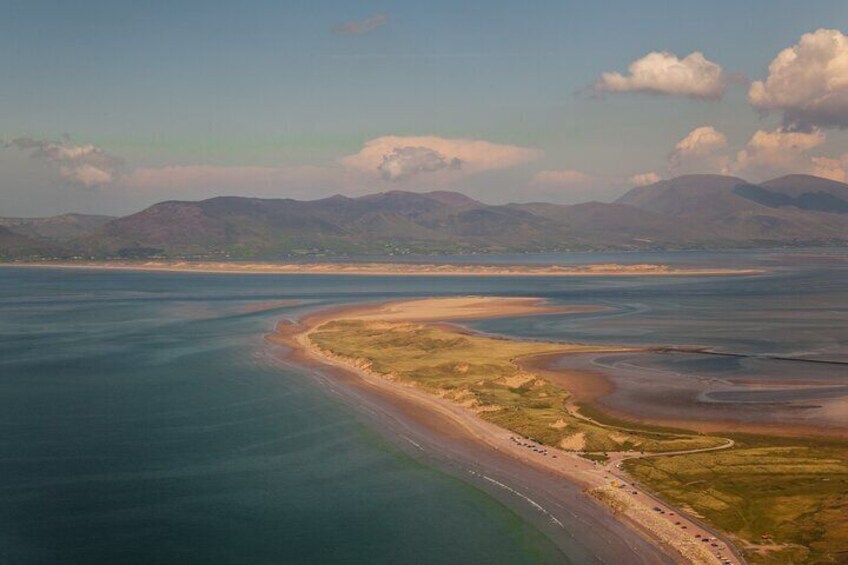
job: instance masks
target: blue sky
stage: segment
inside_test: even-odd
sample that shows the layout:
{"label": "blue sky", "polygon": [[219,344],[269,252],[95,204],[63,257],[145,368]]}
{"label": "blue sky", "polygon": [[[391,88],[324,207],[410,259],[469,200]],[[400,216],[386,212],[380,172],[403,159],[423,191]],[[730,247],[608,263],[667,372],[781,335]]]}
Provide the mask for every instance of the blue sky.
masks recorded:
{"label": "blue sky", "polygon": [[[0,137],[8,144],[0,155],[0,215],[39,215],[69,211],[127,213],[162,199],[195,199],[222,193],[305,198],[396,189],[456,189],[487,201],[552,200],[562,202],[612,198],[627,188],[633,175],[650,174],[663,179],[680,172],[725,172],[756,177],[783,173],[787,167],[813,167],[811,157],[839,160],[848,148],[840,120],[793,128],[820,136],[803,142],[805,154],[754,160],[751,149],[743,166],[736,162],[756,132],[789,132],[785,106],[754,107],[746,98],[751,80],[765,80],[776,55],[818,29],[848,30],[848,5],[844,2],[725,1],[677,2],[518,2],[292,1],[25,1],[5,2],[0,28],[0,71],[2,77]],[[628,65],[652,52],[667,52],[681,58],[698,51],[721,68],[727,86],[720,98],[701,99],[683,94],[598,91],[594,86],[603,72],[627,73]],[[673,169],[668,163],[677,143],[698,127],[711,127],[726,139],[712,148],[724,154]],[[471,148],[432,139],[479,141],[533,151],[498,163],[483,164]],[[339,33],[338,27],[376,17],[382,23],[363,33]],[[368,159],[343,163],[374,140],[392,136]],[[382,163],[395,166],[399,174],[370,174]],[[89,147],[84,158],[56,148]],[[9,145],[16,138],[40,143]]]}

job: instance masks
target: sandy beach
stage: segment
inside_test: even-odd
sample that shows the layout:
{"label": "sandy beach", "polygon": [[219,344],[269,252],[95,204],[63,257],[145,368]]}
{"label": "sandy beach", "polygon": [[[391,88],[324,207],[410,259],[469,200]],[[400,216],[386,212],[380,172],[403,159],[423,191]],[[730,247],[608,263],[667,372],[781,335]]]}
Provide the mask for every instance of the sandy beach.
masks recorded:
{"label": "sandy beach", "polygon": [[[290,348],[290,361],[332,371],[332,383],[379,402],[403,425],[426,429],[436,450],[451,452],[462,459],[464,453],[486,462],[477,481],[497,483],[507,492],[518,493],[516,484],[535,492],[530,506],[555,526],[547,532],[555,539],[563,522],[552,509],[559,509],[570,523],[573,516],[607,532],[610,555],[600,556],[598,560],[635,563],[723,563],[718,554],[734,563],[742,562],[737,551],[721,536],[696,519],[659,500],[624,476],[618,467],[621,460],[638,454],[616,454],[606,463],[593,462],[564,450],[541,446],[480,418],[472,410],[412,386],[391,381],[365,367],[321,350],[310,339],[310,334],[328,322],[338,320],[383,320],[446,323],[491,317],[541,314],[569,311],[565,308],[554,308],[535,298],[499,298],[457,297],[417,300],[335,309],[310,315],[297,323],[281,323],[268,340]],[[597,395],[604,383],[585,381],[581,390],[574,379],[563,384],[574,387],[577,397]],[[508,469],[506,483],[490,476],[489,469]],[[715,546],[701,541],[703,535],[714,539]]]}
{"label": "sandy beach", "polygon": [[605,264],[571,265],[488,264],[348,262],[314,262],[310,263],[180,261],[173,260],[131,261],[111,260],[111,261],[32,262],[0,263],[0,266],[39,268],[63,268],[104,270],[236,274],[342,275],[363,276],[501,276],[567,277],[594,276],[735,276],[761,274],[763,270],[753,269],[732,269],[710,268],[705,269],[679,268],[655,264]]}

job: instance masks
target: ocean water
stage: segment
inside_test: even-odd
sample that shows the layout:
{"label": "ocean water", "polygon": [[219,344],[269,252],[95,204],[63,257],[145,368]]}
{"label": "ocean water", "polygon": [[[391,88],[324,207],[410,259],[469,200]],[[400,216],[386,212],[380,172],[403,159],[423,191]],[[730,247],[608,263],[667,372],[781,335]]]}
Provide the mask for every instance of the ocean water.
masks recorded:
{"label": "ocean water", "polygon": [[393,283],[353,280],[54,271],[1,269],[0,278],[0,564],[40,563],[110,564],[121,563],[466,563],[513,563],[560,562],[563,558],[546,538],[509,509],[468,484],[407,457],[366,426],[355,411],[330,397],[303,373],[276,363],[262,337],[279,318],[294,316],[306,306],[335,301],[391,296]]}
{"label": "ocean water", "polygon": [[[603,542],[603,536],[575,541],[574,552],[553,544],[522,508],[503,504],[457,473],[411,455],[386,436],[365,412],[330,393],[306,370],[282,364],[262,337],[279,320],[329,305],[417,296],[472,294],[545,297],[562,304],[603,304],[605,312],[474,322],[479,330],[516,336],[596,343],[700,345],[734,353],[787,355],[838,361],[848,359],[847,256],[838,250],[714,254],[627,255],[627,261],[704,265],[769,266],[769,274],[743,278],[468,278],[227,275],[0,269],[0,563],[568,563],[581,563],[586,548]],[[680,378],[707,373],[735,374],[749,370],[743,361],[726,358],[647,358],[638,362],[649,368],[668,366]],[[832,385],[846,385],[845,370],[818,367]],[[598,254],[594,262],[622,260]]]}

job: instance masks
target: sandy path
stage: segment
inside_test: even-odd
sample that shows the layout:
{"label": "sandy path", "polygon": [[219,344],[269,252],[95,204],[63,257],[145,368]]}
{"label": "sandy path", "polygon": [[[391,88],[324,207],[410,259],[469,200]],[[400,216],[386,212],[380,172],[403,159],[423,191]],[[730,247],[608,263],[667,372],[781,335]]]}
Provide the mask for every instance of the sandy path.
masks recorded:
{"label": "sandy path", "polygon": [[[472,412],[459,405],[432,395],[413,386],[388,381],[379,375],[357,366],[349,360],[323,352],[310,341],[310,333],[331,319],[342,319],[443,322],[447,321],[536,314],[567,311],[553,308],[536,299],[524,298],[457,297],[404,301],[375,306],[358,307],[308,317],[298,326],[281,326],[278,333],[271,339],[293,347],[309,360],[353,373],[371,387],[408,406],[413,405],[440,416],[468,437],[504,456],[554,477],[578,484],[607,507],[609,520],[620,520],[640,535],[648,538],[680,562],[704,564],[723,563],[718,554],[734,563],[741,563],[738,553],[724,540],[691,517],[686,516],[641,488],[630,484],[617,468],[618,458],[609,465],[597,464],[568,452],[535,444],[481,419]],[[716,539],[703,543],[704,536]]]}

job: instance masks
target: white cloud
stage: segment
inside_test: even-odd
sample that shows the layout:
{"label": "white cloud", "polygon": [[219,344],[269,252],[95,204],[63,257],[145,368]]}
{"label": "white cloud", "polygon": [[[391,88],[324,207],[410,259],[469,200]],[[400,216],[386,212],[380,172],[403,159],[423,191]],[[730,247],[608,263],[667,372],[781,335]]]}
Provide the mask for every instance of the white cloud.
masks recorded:
{"label": "white cloud", "polygon": [[347,35],[360,35],[368,33],[387,23],[388,19],[386,15],[378,13],[364,20],[346,22],[337,26],[333,30],[335,33]]}
{"label": "white cloud", "polygon": [[[194,198],[228,194],[242,194],[273,197],[293,196],[308,197],[338,192],[356,194],[373,191],[376,181],[403,183],[403,188],[412,190],[428,188],[433,184],[444,184],[486,171],[502,169],[535,160],[543,154],[539,150],[478,140],[449,139],[432,136],[409,137],[389,136],[370,140],[358,154],[346,156],[338,162],[322,166],[225,166],[192,164],[155,167],[125,168],[121,160],[90,144],[73,144],[68,140],[54,141],[20,137],[4,145],[29,153],[35,159],[48,165],[63,179],[81,186],[94,187],[110,186],[124,192],[124,199],[134,192],[149,198],[158,197]],[[414,182],[418,177],[423,180],[419,185]]]}
{"label": "white cloud", "polygon": [[826,137],[820,129],[809,132],[794,132],[781,130],[769,131],[759,130],[751,138],[744,149],[738,152],[736,162],[733,168],[737,174],[749,176],[756,181],[784,174],[797,173],[813,174],[817,167],[808,152],[824,144]]}
{"label": "white cloud", "polygon": [[91,144],[79,145],[71,145],[68,138],[58,141],[54,141],[24,137],[20,137],[6,143],[4,147],[13,147],[23,151],[29,151],[32,157],[57,168],[61,177],[70,183],[90,188],[106,185],[113,183],[119,175],[122,164],[122,160]]}
{"label": "white cloud", "polygon": [[429,180],[446,180],[451,176],[472,174],[511,167],[538,159],[543,154],[540,150],[479,140],[441,138],[436,136],[385,136],[369,140],[359,153],[342,158],[340,163],[352,170],[390,180],[406,180],[425,174]]}
{"label": "white cloud", "polygon": [[67,180],[89,187],[101,186],[111,184],[115,179],[114,172],[85,163],[80,164],[60,167],[60,174]]}
{"label": "white cloud", "polygon": [[811,174],[821,177],[842,182],[848,182],[848,152],[838,158],[814,157],[811,160],[813,167]]}
{"label": "white cloud", "polygon": [[422,173],[433,172],[444,169],[455,170],[461,170],[462,162],[457,158],[449,159],[437,151],[427,147],[400,147],[394,149],[391,153],[384,155],[383,160],[378,167],[382,178],[386,180],[401,180]]}
{"label": "white cloud", "polygon": [[703,126],[694,129],[675,145],[675,153],[681,155],[702,155],[727,146],[727,139],[725,135],[711,126]]}
{"label": "white cloud", "polygon": [[735,175],[757,182],[788,174],[808,174],[838,180],[847,179],[848,153],[840,158],[833,158],[810,155],[813,151],[823,146],[827,138],[825,133],[819,129],[808,131],[792,131],[777,129],[772,131],[758,130],[748,141],[744,148],[737,152],[734,160],[727,151],[727,138],[712,126],[703,126],[693,130],[677,144],[669,157],[669,172],[673,175],[704,173]]}
{"label": "white cloud", "polygon": [[643,92],[656,94],[685,96],[706,99],[717,99],[722,97],[728,81],[721,66],[705,58],[701,52],[694,52],[681,59],[674,54],[666,52],[652,52],[630,64],[628,68],[629,75],[613,72],[602,73],[601,77],[594,85],[595,91],[616,92]]}
{"label": "white cloud", "polygon": [[644,186],[656,183],[663,179],[657,174],[653,172],[649,172],[647,173],[641,173],[632,175],[628,179],[629,184],[636,186]]}
{"label": "white cloud", "polygon": [[754,108],[764,111],[776,110],[784,112],[784,126],[791,129],[808,130],[813,127],[848,127],[848,38],[837,30],[819,29],[813,33],[804,34],[798,44],[781,51],[769,66],[769,73],[766,81],[756,81],[751,84],[748,95],[748,101]]}
{"label": "white cloud", "polygon": [[674,149],[669,157],[669,167],[676,174],[726,172],[728,162],[728,158],[724,151],[727,146],[727,139],[725,135],[711,126],[702,126],[694,129],[676,144]]}

